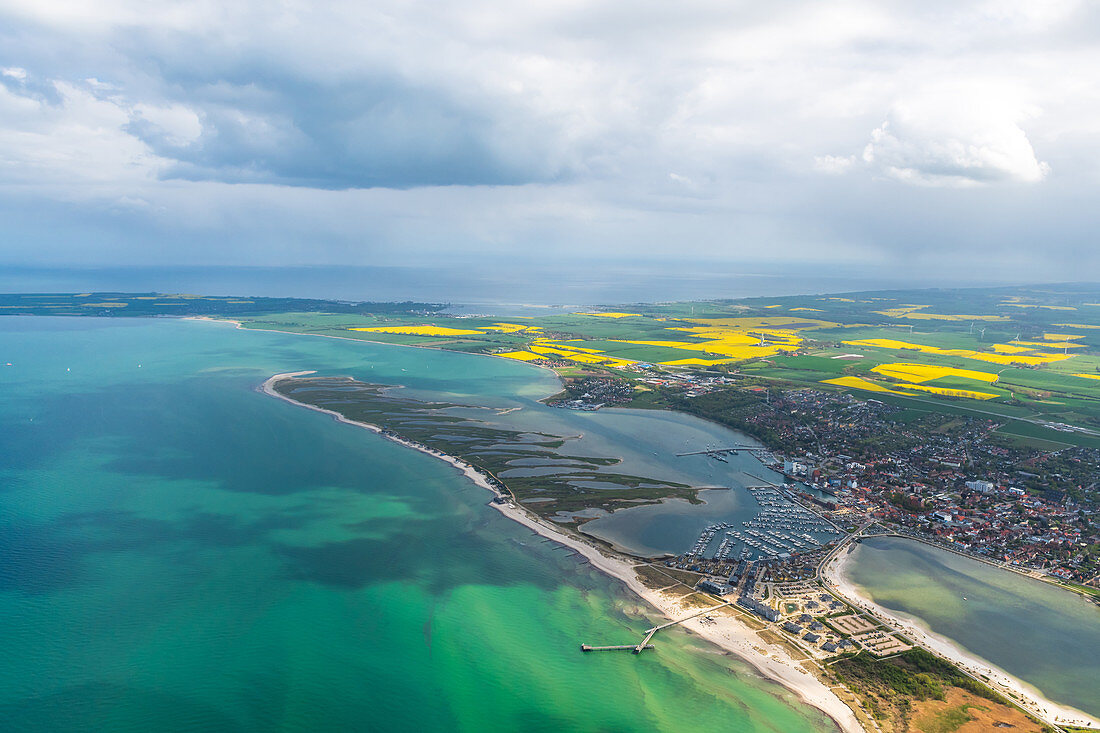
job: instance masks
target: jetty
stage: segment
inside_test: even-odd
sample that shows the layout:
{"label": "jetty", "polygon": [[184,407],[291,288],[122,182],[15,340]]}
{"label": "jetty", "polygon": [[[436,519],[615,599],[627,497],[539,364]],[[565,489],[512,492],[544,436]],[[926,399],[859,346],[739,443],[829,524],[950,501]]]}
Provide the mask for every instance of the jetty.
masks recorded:
{"label": "jetty", "polygon": [[766,451],[767,449],[759,446],[743,445],[738,446],[715,448],[710,448],[703,450],[685,452],[676,454],[677,457],[682,457],[694,455],[707,455],[712,457],[719,458],[723,455],[728,454],[735,454],[739,452],[749,452]]}
{"label": "jetty", "polygon": [[724,607],[733,605],[733,601],[728,601],[704,609],[680,619],[672,621],[647,629],[641,642],[635,645],[625,645],[593,646],[581,643],[581,652],[620,650],[630,650],[635,654],[640,654],[643,650],[656,648],[649,643],[655,634],[659,631]]}

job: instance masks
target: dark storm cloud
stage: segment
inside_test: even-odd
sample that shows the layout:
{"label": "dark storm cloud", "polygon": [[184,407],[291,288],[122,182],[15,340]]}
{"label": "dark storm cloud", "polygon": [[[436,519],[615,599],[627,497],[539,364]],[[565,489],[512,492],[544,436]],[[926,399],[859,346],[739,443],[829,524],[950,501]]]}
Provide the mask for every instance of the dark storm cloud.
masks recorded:
{"label": "dark storm cloud", "polygon": [[171,140],[155,124],[138,120],[126,128],[171,164],[160,174],[165,178],[292,185],[326,189],[466,185],[511,185],[550,180],[555,172],[550,165],[521,150],[508,147],[508,138],[488,113],[457,100],[444,91],[410,85],[395,79],[361,79],[326,85],[312,80],[274,77],[256,68],[253,74],[211,81],[166,79],[167,84],[188,84],[181,95],[202,120],[201,136],[182,145]]}

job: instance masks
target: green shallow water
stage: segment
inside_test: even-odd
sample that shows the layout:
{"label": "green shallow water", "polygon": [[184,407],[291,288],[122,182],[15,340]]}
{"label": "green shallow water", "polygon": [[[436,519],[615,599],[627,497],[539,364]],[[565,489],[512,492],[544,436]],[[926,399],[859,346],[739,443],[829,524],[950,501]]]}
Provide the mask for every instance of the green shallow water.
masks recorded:
{"label": "green shallow water", "polygon": [[254,391],[273,372],[321,369],[486,400],[530,400],[554,390],[554,380],[544,372],[501,360],[232,329],[196,322],[8,318],[0,321],[0,379],[0,642],[0,717],[4,730],[216,731],[301,730],[637,730],[822,731],[836,726],[742,664],[680,631],[662,634],[656,654],[580,654],[579,643],[628,643],[649,625],[646,610],[613,581],[486,506],[487,495],[440,461]]}
{"label": "green shallow water", "polygon": [[1069,591],[911,540],[884,537],[863,540],[845,567],[845,576],[881,606],[921,620],[928,628],[1037,688],[1050,699],[1100,716],[1100,687],[1097,683],[1100,649],[1100,608]]}

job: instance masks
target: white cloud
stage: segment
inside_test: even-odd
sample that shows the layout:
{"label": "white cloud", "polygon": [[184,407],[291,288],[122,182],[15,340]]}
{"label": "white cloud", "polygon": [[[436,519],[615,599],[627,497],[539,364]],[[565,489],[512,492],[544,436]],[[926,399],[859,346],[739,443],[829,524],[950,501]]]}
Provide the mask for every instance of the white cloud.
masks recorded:
{"label": "white cloud", "polygon": [[202,132],[202,123],[197,113],[184,105],[176,104],[161,106],[139,103],[132,107],[132,114],[135,119],[145,121],[150,123],[163,132],[167,140],[171,145],[180,146],[193,142],[198,139]]}
{"label": "white cloud", "polygon": [[0,128],[0,183],[37,186],[100,183],[123,184],[150,183],[165,163],[154,155],[146,145],[124,130],[132,120],[129,111],[112,100],[99,98],[87,85],[56,81],[49,86],[54,99],[30,92],[17,93],[0,85],[0,118],[5,122]]}
{"label": "white cloud", "polygon": [[3,68],[0,68],[0,75],[21,81],[26,79],[27,73],[25,69],[18,67],[7,67]]}
{"label": "white cloud", "polygon": [[826,155],[822,156],[815,156],[814,161],[814,169],[820,172],[833,175],[839,175],[847,172],[853,165],[855,161],[855,156],[843,156]]}
{"label": "white cloud", "polygon": [[901,181],[918,185],[962,187],[1001,182],[1040,182],[1050,171],[1049,165],[1039,160],[1025,132],[1020,126],[1021,121],[1035,116],[1036,111],[1011,100],[1010,96],[997,94],[987,86],[975,85],[932,90],[910,96],[893,106],[886,121],[873,131],[862,155],[863,160],[882,175]]}

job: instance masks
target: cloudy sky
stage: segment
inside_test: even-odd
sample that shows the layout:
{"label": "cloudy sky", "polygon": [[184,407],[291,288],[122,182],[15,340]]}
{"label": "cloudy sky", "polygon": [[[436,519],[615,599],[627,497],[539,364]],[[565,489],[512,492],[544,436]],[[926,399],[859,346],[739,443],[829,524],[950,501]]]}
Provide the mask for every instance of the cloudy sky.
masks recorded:
{"label": "cloudy sky", "polygon": [[982,279],[1100,280],[1100,37],[1100,6],[1067,0],[929,0],[903,2],[577,1],[426,3],[415,0],[180,2],[137,0],[0,0],[0,265],[245,264],[505,265],[548,256],[747,266],[788,262]]}

